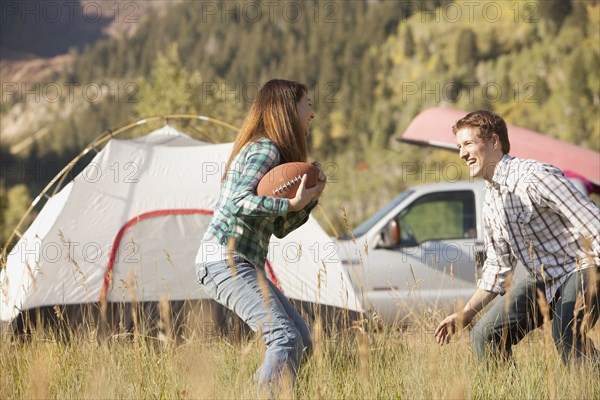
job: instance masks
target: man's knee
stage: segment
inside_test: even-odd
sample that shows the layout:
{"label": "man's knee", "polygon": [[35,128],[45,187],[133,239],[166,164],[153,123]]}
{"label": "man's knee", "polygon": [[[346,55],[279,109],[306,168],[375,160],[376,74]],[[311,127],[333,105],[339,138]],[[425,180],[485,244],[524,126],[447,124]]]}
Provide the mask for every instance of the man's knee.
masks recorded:
{"label": "man's knee", "polygon": [[485,355],[485,349],[487,341],[486,337],[485,328],[484,324],[480,323],[483,321],[479,321],[472,329],[472,346],[476,356],[479,358],[483,358]]}
{"label": "man's knee", "polygon": [[497,330],[493,323],[486,323],[485,320],[481,320],[473,327],[472,334],[472,344],[474,352],[478,358],[484,358],[487,356],[498,356],[502,354],[506,354],[509,349],[507,345],[507,337]]}

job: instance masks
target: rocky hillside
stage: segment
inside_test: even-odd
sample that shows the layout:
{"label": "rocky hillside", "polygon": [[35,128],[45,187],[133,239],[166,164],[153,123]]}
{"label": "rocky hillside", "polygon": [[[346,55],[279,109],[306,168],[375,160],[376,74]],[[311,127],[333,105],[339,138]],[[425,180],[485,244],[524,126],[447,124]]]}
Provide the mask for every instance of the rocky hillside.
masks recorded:
{"label": "rocky hillside", "polygon": [[68,96],[77,85],[65,82],[60,78],[80,53],[100,41],[120,39],[134,35],[141,21],[149,15],[160,13],[182,1],[105,1],[81,0],[77,5],[73,2],[48,2],[41,0],[21,0],[12,2],[3,6],[2,23],[0,27],[0,79],[2,87],[0,138],[12,144],[11,148],[19,152],[22,148],[20,135],[25,134],[29,137],[41,137],[48,131],[43,128],[50,121],[69,115],[73,109],[87,106],[86,102],[70,101],[65,104],[51,100]]}
{"label": "rocky hillside", "polygon": [[75,56],[86,48],[101,40],[106,40],[133,35],[140,23],[148,14],[158,13],[182,1],[106,1],[82,0],[77,4],[73,2],[47,2],[43,0],[17,0],[4,5],[0,33],[0,79],[4,82],[18,83],[39,82],[55,74],[71,62]]}

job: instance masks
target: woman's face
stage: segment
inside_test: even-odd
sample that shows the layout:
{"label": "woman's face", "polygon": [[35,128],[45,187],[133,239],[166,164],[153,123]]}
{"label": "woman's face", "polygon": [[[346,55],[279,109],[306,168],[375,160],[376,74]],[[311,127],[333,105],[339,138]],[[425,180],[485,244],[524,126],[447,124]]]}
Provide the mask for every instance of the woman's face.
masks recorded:
{"label": "woman's face", "polygon": [[310,122],[314,117],[312,109],[312,102],[307,93],[305,93],[302,97],[297,103],[297,109],[300,121],[305,130],[306,133],[308,136],[310,127]]}

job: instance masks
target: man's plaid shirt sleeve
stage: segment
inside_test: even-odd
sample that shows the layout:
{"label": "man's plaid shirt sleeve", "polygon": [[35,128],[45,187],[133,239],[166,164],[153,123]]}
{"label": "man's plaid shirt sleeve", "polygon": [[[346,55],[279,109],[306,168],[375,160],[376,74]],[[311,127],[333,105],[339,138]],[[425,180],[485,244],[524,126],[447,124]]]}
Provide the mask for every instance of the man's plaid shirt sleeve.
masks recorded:
{"label": "man's plaid shirt sleeve", "polygon": [[593,203],[591,199],[576,189],[559,169],[549,166],[544,166],[543,172],[536,170],[532,175],[529,193],[537,204],[546,206],[563,216],[571,223],[574,229],[573,234],[579,234],[582,241],[586,245],[582,245],[584,252],[588,255],[587,259],[582,260],[584,263],[593,260],[592,264],[600,265],[600,209]]}
{"label": "man's plaid shirt sleeve", "polygon": [[516,259],[511,252],[509,243],[503,239],[499,229],[492,223],[491,207],[488,194],[486,197],[486,207],[484,210],[484,236],[486,252],[486,259],[482,269],[482,274],[476,286],[480,289],[499,294],[505,294],[506,279],[516,265]]}

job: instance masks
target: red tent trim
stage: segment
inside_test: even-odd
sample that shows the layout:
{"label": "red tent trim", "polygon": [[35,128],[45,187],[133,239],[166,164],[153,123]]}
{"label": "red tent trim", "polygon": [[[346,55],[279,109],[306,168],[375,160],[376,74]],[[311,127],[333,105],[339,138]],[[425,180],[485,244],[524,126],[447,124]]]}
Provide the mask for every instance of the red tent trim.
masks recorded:
{"label": "red tent trim", "polygon": [[[172,209],[170,210],[159,210],[147,212],[139,215],[133,218],[124,224],[116,235],[110,250],[109,259],[102,286],[100,293],[100,303],[106,301],[107,293],[111,278],[117,251],[124,234],[134,225],[143,220],[155,217],[169,215],[184,215],[191,214],[212,215],[215,213],[211,210],[197,209]],[[266,259],[265,266],[269,279],[281,290],[279,282],[270,263]]]}
{"label": "red tent trim", "polygon": [[278,289],[283,293],[284,293],[283,288],[281,287],[279,282],[269,261],[265,259],[265,269],[269,278]]}
{"label": "red tent trim", "polygon": [[124,234],[134,225],[143,220],[155,217],[169,215],[203,214],[204,215],[212,215],[215,213],[211,210],[197,209],[169,209],[165,210],[159,210],[147,212],[139,215],[126,222],[121,228],[115,237],[110,251],[108,264],[100,294],[100,302],[105,302],[111,278],[117,251]]}

